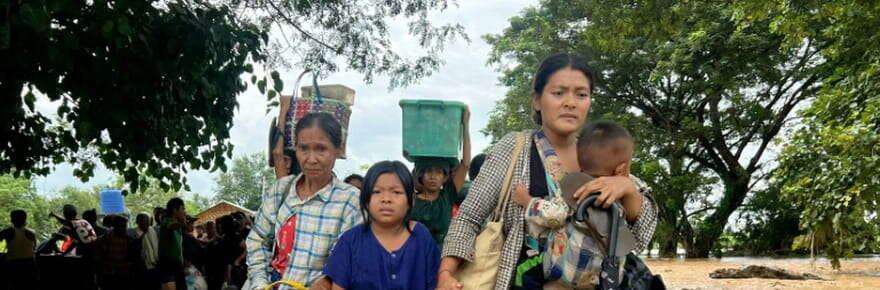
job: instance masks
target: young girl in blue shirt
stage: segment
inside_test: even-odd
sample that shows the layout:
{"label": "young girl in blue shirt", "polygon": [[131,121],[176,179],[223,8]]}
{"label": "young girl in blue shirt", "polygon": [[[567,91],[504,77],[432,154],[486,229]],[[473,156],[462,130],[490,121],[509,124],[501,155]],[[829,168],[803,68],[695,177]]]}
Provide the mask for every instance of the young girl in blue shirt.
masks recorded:
{"label": "young girl in blue shirt", "polygon": [[333,289],[436,289],[436,275],[440,260],[440,252],[429,231],[424,225],[410,220],[411,209],[414,201],[413,179],[407,167],[399,161],[382,161],[372,166],[367,172],[360,197],[361,209],[365,222],[345,232],[340,238],[325,265],[324,273],[332,282]]}

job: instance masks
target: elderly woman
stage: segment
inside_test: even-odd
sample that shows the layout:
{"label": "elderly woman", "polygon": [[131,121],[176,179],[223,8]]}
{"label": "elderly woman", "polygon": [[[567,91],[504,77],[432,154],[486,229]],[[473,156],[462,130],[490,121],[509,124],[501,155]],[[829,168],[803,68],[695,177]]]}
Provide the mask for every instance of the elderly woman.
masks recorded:
{"label": "elderly woman", "polygon": [[[474,245],[483,223],[495,209],[505,176],[508,163],[515,162],[513,183],[525,186],[533,197],[542,198],[559,189],[559,181],[568,172],[580,172],[576,151],[577,133],[587,119],[595,82],[591,71],[580,57],[569,54],[560,54],[545,59],[535,76],[532,95],[535,122],[540,125],[540,129],[509,134],[500,140],[490,153],[461,208],[457,217],[452,220],[442,251],[442,260],[438,276],[438,289],[461,289],[462,285],[454,277],[462,262],[471,261],[474,256]],[[556,286],[554,282],[544,279],[539,251],[533,248],[542,242],[527,238],[525,233],[524,210],[534,211],[539,209],[525,209],[510,198],[504,214],[505,223],[503,229],[506,238],[502,247],[495,289],[531,289]],[[649,241],[655,228],[657,211],[655,204],[648,193],[648,189],[635,179],[624,176],[599,177],[580,189],[585,192],[603,192],[603,202],[622,201],[630,227],[636,236],[637,244],[636,252],[641,251]],[[512,156],[517,133],[527,135],[525,146],[519,156]]]}
{"label": "elderly woman", "polygon": [[262,289],[272,281],[281,280],[291,280],[309,286],[330,287],[329,280],[323,278],[322,273],[326,259],[342,233],[362,222],[358,189],[337,179],[332,172],[336,159],[342,155],[342,132],[340,123],[331,115],[326,113],[312,113],[303,117],[296,125],[294,132],[296,157],[302,170],[301,174],[288,176],[277,180],[272,190],[264,194],[260,208],[247,239],[248,289]]}

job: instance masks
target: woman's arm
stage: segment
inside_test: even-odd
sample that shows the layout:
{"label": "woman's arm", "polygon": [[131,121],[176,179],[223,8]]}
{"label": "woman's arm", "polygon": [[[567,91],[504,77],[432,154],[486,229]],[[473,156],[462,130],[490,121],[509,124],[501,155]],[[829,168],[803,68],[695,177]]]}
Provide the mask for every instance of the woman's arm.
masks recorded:
{"label": "woman's arm", "polygon": [[291,96],[280,96],[279,114],[276,125],[280,136],[276,141],[272,148],[271,153],[273,158],[276,175],[276,180],[289,174],[289,169],[286,165],[284,151],[284,135],[286,131],[286,118],[291,105]]}
{"label": "woman's arm", "polygon": [[474,245],[476,238],[482,227],[483,223],[493,212],[497,204],[509,162],[518,160],[521,156],[512,156],[518,133],[510,133],[497,143],[482,167],[481,172],[473,182],[469,194],[461,205],[457,216],[452,219],[442,250],[443,257],[438,274],[438,289],[461,289],[460,284],[453,277],[463,259],[469,261],[473,258]]}
{"label": "woman's arm", "polygon": [[462,260],[461,258],[453,256],[447,256],[442,258],[437,277],[438,279],[437,289],[442,290],[459,290],[463,288],[462,284],[453,277],[458,268]]}
{"label": "woman's arm", "polygon": [[470,111],[466,107],[463,113],[462,123],[463,127],[462,158],[460,165],[455,168],[452,179],[454,183],[456,193],[461,192],[461,191],[466,180],[467,175],[470,168],[471,154],[471,149],[469,129],[469,123]]}
{"label": "woman's arm", "polygon": [[276,205],[280,203],[281,194],[277,192],[282,182],[288,182],[286,178],[275,181],[272,189],[263,195],[261,206],[254,221],[253,227],[248,235],[245,243],[247,247],[247,252],[248,278],[255,289],[261,289],[270,283],[267,275],[269,267],[270,259],[272,259],[272,252],[271,248],[275,245],[266,245],[268,236],[274,236],[274,221],[277,214]]}

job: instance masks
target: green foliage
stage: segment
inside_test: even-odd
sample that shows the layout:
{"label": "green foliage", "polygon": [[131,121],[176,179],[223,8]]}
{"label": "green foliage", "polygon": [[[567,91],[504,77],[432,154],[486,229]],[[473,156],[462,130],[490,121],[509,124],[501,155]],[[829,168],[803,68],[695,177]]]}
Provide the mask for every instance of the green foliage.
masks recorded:
{"label": "green foliage", "polygon": [[780,184],[772,184],[767,189],[756,191],[742,208],[737,219],[742,228],[732,234],[738,242],[731,247],[733,251],[728,254],[754,256],[801,254],[807,253],[802,249],[796,249],[792,247],[796,238],[805,232],[799,228],[800,217],[803,207],[794,204],[780,196]]}
{"label": "green foliage", "polygon": [[237,204],[252,210],[256,210],[260,207],[262,194],[266,190],[270,187],[275,178],[273,169],[265,166],[265,162],[266,158],[264,153],[256,153],[240,157],[233,160],[233,164],[230,172],[221,173],[215,177],[216,187],[215,191],[214,202],[227,201]]}
{"label": "green foliage", "polygon": [[[85,181],[91,177],[97,162],[124,176],[133,192],[145,186],[147,175],[158,177],[162,189],[178,189],[187,183],[184,174],[188,168],[225,169],[225,156],[231,156],[233,147],[228,140],[234,110],[237,106],[235,96],[247,88],[239,76],[250,68],[250,62],[266,59],[261,47],[269,35],[256,26],[236,19],[234,11],[223,5],[216,6],[202,1],[155,1],[112,0],[90,1],[42,0],[9,2],[0,30],[8,41],[0,42],[0,92],[2,99],[0,118],[0,172],[26,176],[47,174],[56,163],[67,162],[79,165],[73,174]],[[44,94],[49,100],[59,103],[56,122],[34,109],[36,94]]]}
{"label": "green foliage", "polygon": [[[405,86],[429,75],[443,63],[439,55],[445,44],[458,38],[468,40],[462,25],[454,24],[433,25],[429,19],[429,13],[444,12],[455,0],[402,0],[372,1],[282,1],[220,0],[236,8],[239,12],[238,17],[249,19],[283,35],[280,39],[274,39],[269,47],[271,53],[268,65],[310,70],[323,74],[334,72],[340,69],[338,62],[343,62],[346,68],[363,74],[366,82],[371,82],[375,74],[389,75],[391,88]],[[408,36],[418,40],[420,51],[409,51],[405,55],[394,50],[389,25],[391,21],[406,22]]]}
{"label": "green foliage", "polygon": [[[450,3],[446,0],[386,1],[378,5],[373,1],[250,1],[232,0],[210,1],[104,0],[92,1],[39,0],[4,2],[0,6],[0,92],[0,172],[27,176],[48,174],[56,163],[67,162],[78,165],[73,174],[85,182],[92,177],[98,162],[125,178],[131,193],[147,187],[147,176],[156,177],[162,190],[178,190],[187,186],[185,174],[190,169],[226,170],[226,159],[231,157],[234,147],[229,141],[229,130],[238,104],[235,97],[248,86],[240,77],[245,73],[251,74],[249,82],[266,95],[270,107],[278,105],[277,97],[284,87],[279,73],[270,69],[280,66],[290,68],[292,59],[297,67],[325,74],[338,70],[337,61],[345,62],[347,68],[362,73],[369,82],[377,74],[390,75],[392,87],[407,85],[428,75],[442,64],[439,54],[446,42],[460,37],[467,40],[462,26],[450,24],[435,26],[428,19],[429,12],[444,11]],[[405,58],[393,50],[389,32],[389,19],[402,19],[408,22],[408,34],[418,38],[423,53]],[[55,117],[35,110],[36,97],[42,95],[59,105]],[[254,75],[254,64],[265,64],[264,75]],[[274,29],[284,37],[270,41],[268,32]]]}
{"label": "green foliage", "polygon": [[[642,126],[630,128],[638,138],[648,138],[643,151],[648,157],[641,161],[657,160],[667,174],[652,184],[661,190],[669,189],[683,192],[657,193],[665,213],[674,212],[664,218],[685,237],[690,256],[707,257],[731,216],[743,203],[757,181],[765,181],[772,168],[767,168],[765,152],[780,132],[789,122],[795,106],[816,97],[820,82],[827,73],[816,41],[802,38],[793,46],[793,41],[770,30],[771,20],[760,20],[749,26],[741,26],[736,22],[739,10],[730,2],[645,0],[628,2],[593,0],[589,1],[542,1],[539,7],[524,10],[521,16],[511,18],[510,25],[502,34],[484,37],[494,47],[490,61],[502,70],[501,83],[511,88],[505,98],[497,104],[484,131],[496,140],[511,130],[530,127],[530,79],[542,58],[560,52],[573,52],[585,56],[598,75],[591,116],[602,115],[625,120],[620,112],[630,113]],[[722,190],[717,198],[707,200],[712,182],[718,182]]]}
{"label": "green foliage", "polygon": [[200,213],[214,205],[212,199],[206,196],[201,194],[195,193],[192,197],[185,201],[186,205],[186,209],[188,214],[195,216]]}
{"label": "green foliage", "polygon": [[803,119],[803,126],[794,131],[779,157],[779,169],[774,176],[783,183],[782,192],[786,200],[804,209],[800,217],[800,226],[806,233],[798,238],[792,247],[815,250],[829,257],[835,269],[840,267],[839,259],[861,252],[875,252],[880,244],[878,223],[876,214],[880,208],[880,179],[876,176],[880,169],[880,87],[876,81],[880,76],[880,34],[876,28],[880,23],[880,4],[875,1],[799,1],[795,4],[784,1],[769,1],[758,3],[751,1],[738,1],[740,27],[752,26],[766,19],[771,19],[770,29],[785,37],[792,50],[797,48],[797,39],[814,39],[822,49],[822,57],[827,60],[829,73],[823,80],[824,85],[818,98],[799,114]]}
{"label": "green foliage", "polygon": [[4,228],[11,225],[10,216],[11,211],[17,209],[25,210],[28,214],[28,227],[36,229],[41,229],[36,231],[38,235],[44,237],[49,234],[43,230],[55,225],[48,220],[48,213],[49,205],[46,199],[42,196],[38,194],[32,184],[32,180],[27,178],[16,178],[8,174],[0,175],[0,227]]}

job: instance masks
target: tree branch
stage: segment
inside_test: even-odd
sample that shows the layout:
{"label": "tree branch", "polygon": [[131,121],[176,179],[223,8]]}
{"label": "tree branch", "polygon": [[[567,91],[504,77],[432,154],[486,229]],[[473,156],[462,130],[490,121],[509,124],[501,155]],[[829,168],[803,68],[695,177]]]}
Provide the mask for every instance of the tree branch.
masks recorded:
{"label": "tree branch", "polygon": [[811,86],[818,81],[819,75],[814,75],[807,79],[804,83],[798,90],[794,92],[786,103],[777,115],[775,122],[771,125],[771,129],[762,136],[762,142],[757,151],[750,161],[747,167],[747,172],[752,173],[757,167],[757,165],[770,142],[778,133],[784,124],[788,116],[797,104],[803,100],[806,92],[812,92],[816,90],[816,88]]}
{"label": "tree branch", "polygon": [[342,47],[334,47],[326,43],[302,29],[299,24],[299,23],[292,19],[287,15],[272,1],[266,1],[278,14],[278,16],[282,17],[285,21],[307,38],[312,40],[321,45],[331,50],[337,54],[341,54],[342,50]]}
{"label": "tree branch", "polygon": [[693,212],[686,215],[687,216],[682,217],[686,220],[692,216],[710,210],[714,210],[720,208],[718,207],[707,207]]}
{"label": "tree branch", "polygon": [[730,169],[736,168],[739,164],[738,160],[733,155],[725,143],[720,129],[722,127],[720,113],[718,110],[718,105],[721,99],[720,95],[719,97],[713,97],[709,104],[709,116],[715,128],[719,128],[718,130],[712,130],[712,136],[711,141],[706,139],[707,144],[711,144],[717,151],[717,153]]}

